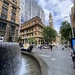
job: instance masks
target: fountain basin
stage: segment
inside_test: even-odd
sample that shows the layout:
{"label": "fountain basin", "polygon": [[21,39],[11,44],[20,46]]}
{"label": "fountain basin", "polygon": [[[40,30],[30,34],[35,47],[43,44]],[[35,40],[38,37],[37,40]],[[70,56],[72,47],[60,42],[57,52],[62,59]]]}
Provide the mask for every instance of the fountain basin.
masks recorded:
{"label": "fountain basin", "polygon": [[[49,68],[45,61],[41,58],[33,53],[30,53],[32,54],[22,51],[21,52],[22,54],[31,58],[36,61],[39,67],[40,72],[41,73],[37,75],[51,75],[50,69]],[[37,74],[32,74],[35,75]]]}
{"label": "fountain basin", "polygon": [[14,43],[4,42],[0,42],[0,75],[43,75],[41,74],[40,65],[39,66],[38,62],[34,61],[37,59],[33,60],[35,59],[29,57],[29,56],[22,54],[21,53],[20,48],[18,43]]}

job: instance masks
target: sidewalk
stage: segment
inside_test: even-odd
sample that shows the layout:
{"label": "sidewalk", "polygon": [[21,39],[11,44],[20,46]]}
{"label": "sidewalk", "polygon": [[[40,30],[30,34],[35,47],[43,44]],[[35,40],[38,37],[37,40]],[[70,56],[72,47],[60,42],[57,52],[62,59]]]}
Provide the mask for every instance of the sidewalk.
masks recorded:
{"label": "sidewalk", "polygon": [[46,62],[50,69],[51,73],[51,75],[75,75],[75,69],[73,69],[73,65],[70,54],[70,50],[71,49],[67,48],[63,51],[62,52],[61,48],[53,48],[52,52],[50,49],[44,49],[42,50],[34,48],[33,51],[33,53],[39,56]]}

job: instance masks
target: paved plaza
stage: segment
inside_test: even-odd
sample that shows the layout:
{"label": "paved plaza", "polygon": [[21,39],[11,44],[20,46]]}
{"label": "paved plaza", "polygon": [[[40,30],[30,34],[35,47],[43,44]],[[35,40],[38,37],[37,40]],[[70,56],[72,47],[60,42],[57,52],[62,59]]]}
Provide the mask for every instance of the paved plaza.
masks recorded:
{"label": "paved plaza", "polygon": [[61,47],[56,48],[55,46],[52,51],[49,49],[42,49],[42,50],[35,48],[33,49],[33,53],[39,56],[46,62],[50,69],[51,73],[51,75],[75,75],[75,69],[73,69],[73,65],[72,60],[70,54],[70,50],[71,52],[70,48],[65,48],[64,51],[61,49]]}

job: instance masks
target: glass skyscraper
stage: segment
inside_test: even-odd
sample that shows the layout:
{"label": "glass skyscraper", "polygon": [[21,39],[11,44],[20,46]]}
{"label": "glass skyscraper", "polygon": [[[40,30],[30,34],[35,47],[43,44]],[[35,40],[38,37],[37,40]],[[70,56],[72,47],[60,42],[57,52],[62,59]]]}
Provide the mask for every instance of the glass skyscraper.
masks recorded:
{"label": "glass skyscraper", "polygon": [[45,16],[44,12],[41,7],[37,4],[35,0],[20,0],[21,2],[20,9],[21,7],[21,23],[22,23],[26,22],[34,17],[39,16],[37,17],[41,18],[42,22],[45,23]]}

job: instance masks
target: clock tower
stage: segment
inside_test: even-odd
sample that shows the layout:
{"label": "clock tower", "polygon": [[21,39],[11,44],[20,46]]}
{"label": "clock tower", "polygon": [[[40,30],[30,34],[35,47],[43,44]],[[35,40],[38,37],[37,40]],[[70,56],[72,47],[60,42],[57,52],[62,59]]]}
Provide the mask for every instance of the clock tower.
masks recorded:
{"label": "clock tower", "polygon": [[51,12],[49,15],[49,26],[54,29],[53,21]]}

